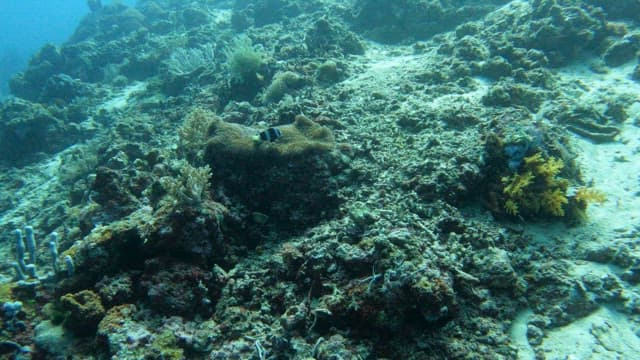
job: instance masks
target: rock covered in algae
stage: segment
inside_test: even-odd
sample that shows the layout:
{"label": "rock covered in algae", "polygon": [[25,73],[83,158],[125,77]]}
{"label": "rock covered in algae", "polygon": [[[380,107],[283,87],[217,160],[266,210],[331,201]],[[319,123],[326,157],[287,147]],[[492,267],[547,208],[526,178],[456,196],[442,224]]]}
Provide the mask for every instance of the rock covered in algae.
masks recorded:
{"label": "rock covered in algae", "polygon": [[77,293],[63,295],[60,299],[62,309],[66,311],[64,326],[79,334],[91,334],[95,333],[98,324],[105,314],[105,309],[99,296],[94,292],[90,290],[83,290]]}
{"label": "rock covered in algae", "polygon": [[206,146],[205,158],[215,174],[212,179],[214,187],[224,189],[226,195],[244,205],[250,213],[267,214],[269,224],[276,225],[281,222],[287,226],[301,226],[312,223],[324,217],[336,208],[338,202],[336,192],[337,185],[335,176],[343,166],[333,151],[335,144],[332,132],[327,128],[303,116],[297,116],[294,123],[277,127],[283,135],[272,142],[259,140],[259,130],[241,125],[228,123],[218,119],[214,120],[209,129],[210,137]]}
{"label": "rock covered in algae", "polygon": [[259,131],[242,125],[226,123],[221,120],[214,121],[208,131],[212,136],[207,145],[208,156],[214,164],[226,162],[231,166],[233,162],[240,166],[242,161],[250,160],[255,161],[279,161],[279,159],[294,160],[296,157],[329,151],[334,147],[334,140],[333,135],[329,129],[318,124],[304,116],[297,116],[294,123],[277,127],[282,133],[282,137],[273,142],[263,142],[255,138]]}

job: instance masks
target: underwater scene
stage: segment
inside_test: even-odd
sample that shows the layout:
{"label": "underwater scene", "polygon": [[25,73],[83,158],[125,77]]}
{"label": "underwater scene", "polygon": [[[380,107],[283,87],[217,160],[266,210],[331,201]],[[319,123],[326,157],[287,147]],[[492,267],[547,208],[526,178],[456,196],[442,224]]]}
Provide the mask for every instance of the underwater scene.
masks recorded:
{"label": "underwater scene", "polygon": [[139,0],[135,2],[78,0],[83,10],[66,39],[39,44],[25,65],[8,75],[0,109],[0,359],[252,359],[348,360],[353,359],[640,359],[640,0]]}

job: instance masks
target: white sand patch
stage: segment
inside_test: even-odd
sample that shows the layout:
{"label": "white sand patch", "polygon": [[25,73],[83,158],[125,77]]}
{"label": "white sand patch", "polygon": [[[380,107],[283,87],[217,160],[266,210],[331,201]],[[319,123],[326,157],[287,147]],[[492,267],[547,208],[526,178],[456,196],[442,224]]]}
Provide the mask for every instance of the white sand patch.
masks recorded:
{"label": "white sand patch", "polygon": [[606,194],[608,201],[603,204],[592,206],[588,209],[591,221],[602,224],[604,231],[623,232],[629,231],[632,226],[639,226],[640,212],[640,130],[637,126],[626,124],[620,136],[626,143],[620,142],[616,143],[595,145],[583,139],[575,138],[574,147],[581,153],[577,160],[587,180],[592,180],[596,188]]}
{"label": "white sand patch", "polygon": [[374,83],[378,84],[377,91],[384,89],[392,89],[397,88],[397,84],[402,82],[402,79],[409,73],[413,73],[420,72],[425,66],[425,61],[427,63],[436,49],[431,49],[428,53],[420,54],[414,54],[405,48],[393,48],[390,50],[383,48],[374,44],[370,44],[365,55],[361,60],[362,72],[344,80],[341,84],[346,87],[354,87],[359,88],[366,87],[371,90],[370,85]]}
{"label": "white sand patch", "polygon": [[211,22],[217,25],[224,24],[229,24],[231,23],[232,11],[228,9],[209,9],[208,12],[209,17]]}
{"label": "white sand patch", "polygon": [[640,340],[634,333],[634,324],[625,316],[608,308],[604,307],[588,316],[563,327],[548,332],[542,344],[537,348],[544,353],[546,360],[585,359],[637,359],[640,352]]}
{"label": "white sand patch", "polygon": [[570,270],[570,274],[575,278],[581,278],[586,275],[594,275],[602,279],[612,273],[617,273],[621,272],[621,269],[611,264],[603,264],[586,261],[576,261]]}
{"label": "white sand patch", "polygon": [[[607,245],[623,245],[637,237],[640,230],[640,128],[632,123],[637,123],[640,115],[640,85],[629,78],[634,64],[629,64],[610,71],[606,74],[593,74],[586,71],[584,67],[575,67],[564,76],[569,80],[573,79],[586,85],[585,92],[579,100],[589,102],[606,94],[634,94],[638,100],[627,109],[629,118],[622,126],[619,141],[605,144],[595,144],[578,136],[574,136],[573,145],[579,154],[577,161],[583,173],[585,180],[592,182],[594,187],[607,195],[607,201],[603,204],[593,204],[588,209],[589,222],[582,227],[582,234],[576,235],[584,240],[598,242]],[[631,252],[640,252],[637,246],[630,246]]]}
{"label": "white sand patch", "polygon": [[[405,78],[422,74],[436,55],[437,51],[435,47],[418,54],[408,53],[407,48],[394,48],[390,50],[372,45],[365,55],[365,68],[363,72],[342,82],[342,86],[355,90],[367,89],[366,94],[370,93],[370,87],[372,83],[378,84],[375,90],[379,93],[383,93],[389,96],[393,93],[401,94],[405,91],[397,85],[403,83]],[[476,77],[474,81],[475,89],[464,93],[454,93],[435,96],[427,92],[420,96],[415,93],[403,101],[401,106],[410,109],[422,108],[432,110],[449,107],[453,104],[466,104],[480,106],[482,98],[488,91],[492,82],[486,78]]]}
{"label": "white sand patch", "polygon": [[592,222],[600,224],[604,235],[610,237],[617,233],[627,232],[640,225],[640,128],[632,123],[637,120],[640,115],[640,84],[629,79],[629,75],[633,69],[633,63],[613,70],[606,74],[599,74],[587,73],[584,66],[572,68],[564,77],[581,82],[587,86],[586,90],[582,97],[586,102],[597,96],[602,97],[602,93],[623,94],[631,94],[639,100],[626,110],[630,117],[623,126],[618,142],[603,144],[594,144],[582,138],[575,136],[573,145],[580,155],[577,161],[585,176],[585,180],[592,180],[596,188],[606,194],[608,201],[601,205],[597,205],[589,207],[589,215]]}
{"label": "white sand patch", "polygon": [[[640,119],[640,85],[628,78],[635,64],[629,64],[612,70],[606,74],[597,74],[590,71],[587,65],[576,65],[560,70],[558,74],[568,84],[578,84],[575,94],[576,101],[592,105],[600,103],[609,96],[625,94],[634,96],[639,100],[626,109],[629,117],[623,125],[617,142],[596,144],[577,135],[573,136],[572,145],[578,154],[577,162],[585,180],[598,190],[606,193],[607,201],[602,204],[591,204],[588,209],[588,220],[580,226],[569,228],[561,224],[527,224],[526,233],[531,236],[533,243],[552,246],[569,247],[581,243],[599,243],[608,245],[630,241],[640,233],[640,128],[634,124]],[[629,316],[615,311],[603,304],[599,310],[566,326],[548,331],[541,345],[534,347],[546,359],[640,359],[640,339],[636,334],[638,329]],[[578,279],[587,273],[603,277],[623,271],[612,265],[577,260],[571,262],[571,277]],[[526,320],[529,314],[523,311],[515,321],[510,334],[514,345],[518,347],[520,359],[535,359],[526,339]],[[629,286],[625,291],[636,292],[634,287]]]}
{"label": "white sand patch", "polygon": [[137,92],[140,92],[146,89],[147,84],[144,82],[136,82],[129,86],[124,89],[120,92],[114,97],[106,101],[102,104],[100,108],[109,111],[117,110],[126,107],[128,103],[131,96]]}
{"label": "white sand patch", "polygon": [[533,313],[529,308],[520,312],[514,320],[511,326],[509,333],[512,343],[518,350],[518,358],[523,360],[527,359],[535,359],[535,354],[527,338],[527,325],[529,318]]}

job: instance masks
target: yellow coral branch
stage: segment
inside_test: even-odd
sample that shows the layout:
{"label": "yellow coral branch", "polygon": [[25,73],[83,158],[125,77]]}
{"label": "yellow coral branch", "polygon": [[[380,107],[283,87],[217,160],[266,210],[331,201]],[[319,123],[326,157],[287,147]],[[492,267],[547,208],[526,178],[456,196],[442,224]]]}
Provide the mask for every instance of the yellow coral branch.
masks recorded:
{"label": "yellow coral branch", "polygon": [[602,192],[592,188],[582,187],[577,189],[574,196],[574,200],[585,205],[592,202],[602,203],[606,201],[606,195]]}
{"label": "yellow coral branch", "polygon": [[507,185],[503,188],[503,193],[514,199],[524,196],[524,191],[532,182],[534,178],[533,173],[529,171],[522,174],[515,174],[509,177],[503,177],[502,182]]}
{"label": "yellow coral branch", "polygon": [[568,200],[563,190],[558,188],[551,190],[544,191],[541,197],[541,202],[542,208],[552,215],[557,216],[564,216],[565,212],[563,206],[568,204]]}
{"label": "yellow coral branch", "polygon": [[519,211],[518,206],[513,200],[510,199],[505,201],[504,207],[507,214],[514,216],[518,215]]}

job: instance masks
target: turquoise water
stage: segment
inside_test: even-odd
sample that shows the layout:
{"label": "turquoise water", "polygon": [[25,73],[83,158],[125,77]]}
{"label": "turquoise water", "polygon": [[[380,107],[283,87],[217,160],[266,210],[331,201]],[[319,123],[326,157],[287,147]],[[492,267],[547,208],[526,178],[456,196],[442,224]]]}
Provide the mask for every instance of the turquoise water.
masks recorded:
{"label": "turquoise water", "polygon": [[[24,69],[30,57],[45,43],[61,44],[69,38],[77,26],[80,20],[89,10],[85,1],[79,0],[66,1],[62,0],[36,0],[14,1],[5,0],[0,3],[0,98],[6,97],[9,93],[7,82],[12,75]],[[133,6],[134,0],[122,2]]]}

